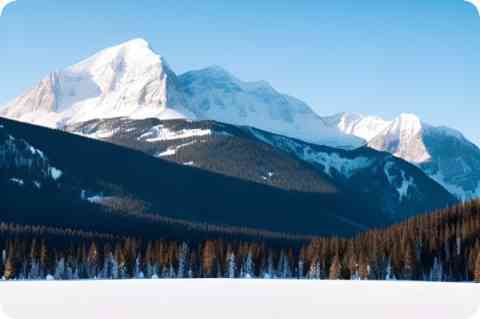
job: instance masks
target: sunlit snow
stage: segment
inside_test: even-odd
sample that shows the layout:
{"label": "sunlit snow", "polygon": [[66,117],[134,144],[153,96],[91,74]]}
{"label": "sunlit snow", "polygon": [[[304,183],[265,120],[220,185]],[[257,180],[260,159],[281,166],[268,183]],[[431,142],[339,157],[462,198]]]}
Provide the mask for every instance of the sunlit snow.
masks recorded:
{"label": "sunlit snow", "polygon": [[221,319],[273,319],[312,318],[341,319],[359,318],[378,319],[473,319],[480,306],[480,286],[473,284],[458,284],[436,283],[348,281],[214,280],[128,280],[126,281],[40,282],[18,282],[0,283],[1,302],[4,314],[11,319],[49,318],[54,319],[95,319],[99,318],[132,319],[163,318],[187,319],[198,318]]}
{"label": "sunlit snow", "polygon": [[154,142],[174,140],[181,139],[191,138],[192,137],[207,136],[212,134],[212,131],[209,129],[183,129],[178,131],[174,131],[167,128],[162,125],[159,125],[152,128],[147,132],[143,134],[139,137],[139,140],[144,140],[147,142]]}

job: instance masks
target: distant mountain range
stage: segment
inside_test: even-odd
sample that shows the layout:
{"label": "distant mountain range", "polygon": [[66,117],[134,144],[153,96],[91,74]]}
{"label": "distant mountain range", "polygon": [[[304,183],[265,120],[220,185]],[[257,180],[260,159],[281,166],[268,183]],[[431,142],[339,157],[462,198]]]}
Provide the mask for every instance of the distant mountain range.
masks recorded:
{"label": "distant mountain range", "polygon": [[168,65],[165,59],[153,52],[145,40],[136,39],[102,51],[83,61],[64,70],[49,74],[36,86],[5,106],[0,112],[1,116],[50,127],[57,128],[93,119],[118,117],[171,119],[212,120],[237,125],[253,126],[276,133],[305,140],[311,142],[333,146],[349,147],[362,145],[364,141],[354,136],[345,134],[335,127],[330,127],[302,101],[278,92],[265,82],[242,82],[219,67],[213,67],[202,70],[190,72],[177,76]]}
{"label": "distant mountain range", "polygon": [[410,114],[403,114],[392,121],[387,121],[377,117],[343,113],[324,119],[330,126],[338,128],[348,134],[352,134],[368,141],[368,146],[377,150],[389,152],[418,166],[428,175],[442,185],[459,199],[464,200],[480,197],[480,148],[465,138],[461,132],[447,127],[435,127],[420,120],[417,116]]}
{"label": "distant mountain range", "polygon": [[[34,87],[0,109],[0,116],[58,130],[49,130],[6,120],[0,120],[11,135],[44,152],[65,179],[62,187],[53,182],[83,207],[85,200],[96,209],[115,198],[127,198],[148,208],[148,212],[191,221],[259,228],[281,232],[311,234],[352,234],[365,229],[393,223],[417,214],[452,205],[457,201],[480,196],[480,150],[458,131],[428,125],[413,115],[405,114],[390,122],[377,117],[349,114],[321,117],[302,101],[278,92],[266,82],[243,82],[218,66],[177,75],[163,58],[153,52],[145,40],[136,39],[102,51],[73,66],[50,74]],[[36,185],[36,176],[17,176],[17,168],[3,165],[5,182],[18,193],[11,198],[21,197],[21,182]]]}

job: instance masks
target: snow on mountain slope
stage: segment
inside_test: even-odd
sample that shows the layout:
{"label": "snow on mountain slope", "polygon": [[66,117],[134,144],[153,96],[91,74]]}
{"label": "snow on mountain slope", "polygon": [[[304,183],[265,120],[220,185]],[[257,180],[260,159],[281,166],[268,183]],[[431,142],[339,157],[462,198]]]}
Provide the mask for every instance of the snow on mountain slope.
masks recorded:
{"label": "snow on mountain slope", "polygon": [[182,94],[178,92],[175,83],[175,75],[170,69],[164,59],[152,52],[146,40],[136,39],[102,51],[87,59],[62,71],[52,73],[45,78],[34,88],[5,106],[0,113],[5,117],[50,127],[61,127],[67,123],[72,123],[97,118],[110,118],[124,116],[135,118],[155,117],[162,118],[182,118],[192,115],[182,107],[185,103]]}
{"label": "snow on mountain slope", "polygon": [[8,131],[2,126],[0,126],[0,173],[1,177],[6,178],[18,185],[23,186],[28,183],[33,185],[39,189],[44,181],[53,182],[59,179],[64,173],[50,164],[43,152],[35,148],[22,139],[18,139],[8,133]]}
{"label": "snow on mountain slope", "polygon": [[327,118],[326,122],[330,125],[335,126],[347,133],[354,134],[367,140],[369,146],[377,150],[389,152],[418,166],[432,178],[461,200],[466,200],[480,196],[480,148],[466,139],[459,131],[445,127],[436,127],[423,122],[416,116],[412,114],[402,114],[391,122],[374,117],[346,114],[342,114]]}
{"label": "snow on mountain slope", "polygon": [[297,138],[314,143],[340,147],[361,146],[363,140],[339,132],[337,128],[329,127],[310,107],[300,100],[278,92],[265,82],[243,82],[219,67],[212,67],[205,69],[186,73],[178,77],[180,86],[186,95],[190,110],[200,119],[209,119],[236,125],[255,127],[291,137]]}
{"label": "snow on mountain slope", "polygon": [[278,150],[270,145],[259,143],[257,139],[245,134],[243,128],[228,124],[210,121],[195,121],[177,120],[161,121],[156,119],[134,120],[123,118],[104,120],[96,120],[65,127],[66,131],[81,135],[95,138],[141,151],[155,157],[181,164],[189,163],[199,168],[221,174],[289,190],[324,193],[333,193],[338,191],[328,178],[309,165]]}
{"label": "snow on mountain slope", "polygon": [[447,191],[416,167],[402,160],[384,152],[380,152],[364,147],[353,150],[344,150],[311,144],[251,128],[249,130],[257,139],[291,154],[313,165],[338,182],[343,182],[345,186],[360,193],[365,197],[373,198],[376,202],[381,204],[384,213],[390,216],[395,220],[400,220],[425,211],[431,211],[433,207],[447,207],[455,202],[454,198]]}
{"label": "snow on mountain slope", "polygon": [[42,282],[5,282],[0,285],[4,315],[11,319],[43,318],[60,319],[66,318],[75,319],[114,317],[118,319],[144,319],[154,317],[160,312],[162,317],[184,319],[198,318],[225,319],[249,319],[254,318],[277,319],[306,318],[314,317],[347,319],[354,318],[385,319],[423,319],[427,318],[444,319],[476,319],[479,308],[478,296],[480,288],[474,284],[425,283],[411,282],[334,281],[220,280],[126,280],[124,281]]}
{"label": "snow on mountain slope", "polygon": [[207,119],[231,124],[252,126],[316,143],[349,148],[356,147],[365,143],[364,139],[342,133],[338,128],[329,126],[302,101],[278,92],[265,82],[244,82],[237,79],[219,67],[213,67],[198,71],[188,72],[178,77],[170,68],[162,57],[153,52],[145,40],[136,39],[102,51],[87,59],[62,71],[51,73],[35,87],[0,109],[0,116],[40,125],[56,128],[89,120],[122,117],[128,117],[136,119],[154,118],[165,119]]}
{"label": "snow on mountain slope", "polygon": [[[101,139],[105,141],[135,149],[154,156],[181,164],[190,163],[199,168],[284,189],[313,193],[348,193],[347,197],[353,202],[358,203],[366,201],[373,204],[371,211],[380,211],[383,217],[396,221],[420,213],[451,205],[456,201],[450,194],[416,167],[389,154],[364,147],[356,150],[343,150],[310,143],[250,127],[242,127],[211,121],[192,121],[180,120],[160,121],[155,119],[139,120],[119,118],[107,120],[96,120],[65,127],[66,131]],[[385,165],[389,165],[388,176],[385,172]],[[104,132],[114,132],[108,135]]]}
{"label": "snow on mountain slope", "polygon": [[378,117],[372,116],[366,116],[358,114],[350,113],[343,113],[323,118],[329,125],[338,127],[342,132],[360,137],[367,141],[369,141],[388,127],[392,123],[382,119]]}
{"label": "snow on mountain slope", "polygon": [[390,152],[396,156],[416,164],[422,163],[430,160],[431,156],[427,150],[421,135],[426,125],[421,122],[419,118],[411,114],[402,114],[389,124],[390,125],[369,141],[369,146],[379,150]]}

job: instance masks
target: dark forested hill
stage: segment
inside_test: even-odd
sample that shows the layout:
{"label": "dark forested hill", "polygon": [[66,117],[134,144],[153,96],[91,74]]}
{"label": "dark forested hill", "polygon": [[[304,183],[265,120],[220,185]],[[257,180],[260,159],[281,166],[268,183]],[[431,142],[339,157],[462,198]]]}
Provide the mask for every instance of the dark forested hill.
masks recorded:
{"label": "dark forested hill", "polygon": [[[199,223],[252,228],[292,234],[336,235],[351,235],[367,228],[385,225],[391,222],[376,205],[363,200],[340,188],[333,188],[325,176],[326,191],[322,192],[307,192],[289,191],[214,173],[197,168],[165,161],[130,149],[58,131],[2,119],[0,123],[5,136],[9,136],[41,152],[43,159],[52,167],[49,171],[53,176],[46,185],[36,186],[34,177],[21,182],[14,182],[18,177],[16,165],[1,165],[4,194],[9,194],[1,203],[1,220],[9,222],[69,227],[112,233],[124,234],[146,232],[155,233],[155,226],[145,227],[147,216],[161,216]],[[103,207],[108,207],[108,215],[103,212]],[[18,154],[15,150],[9,149],[10,154]],[[28,167],[35,171],[35,167]]]}
{"label": "dark forested hill", "polygon": [[429,177],[417,167],[388,153],[381,152],[365,147],[354,150],[344,150],[313,144],[249,127],[241,127],[210,121],[193,122],[184,120],[161,121],[157,119],[134,120],[124,118],[94,120],[67,126],[65,130],[141,151],[156,158],[165,159],[183,165],[192,166],[244,180],[277,187],[282,189],[318,193],[349,193],[349,202],[369,202],[378,207],[389,221],[400,221],[415,215],[454,204],[457,200],[439,184]]}

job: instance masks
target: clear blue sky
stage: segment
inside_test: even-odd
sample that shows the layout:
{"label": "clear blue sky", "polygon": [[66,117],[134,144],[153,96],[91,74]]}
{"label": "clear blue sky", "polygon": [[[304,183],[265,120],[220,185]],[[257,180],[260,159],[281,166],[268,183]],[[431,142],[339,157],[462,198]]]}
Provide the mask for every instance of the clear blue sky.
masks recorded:
{"label": "clear blue sky", "polygon": [[0,103],[5,102],[31,86],[49,72],[72,64],[103,48],[137,37],[146,38],[157,52],[165,57],[177,73],[212,65],[220,65],[244,80],[266,80],[279,90],[303,99],[322,115],[345,111],[373,114],[390,118],[402,112],[412,112],[421,116],[425,121],[459,128],[475,142],[480,143],[480,20],[473,6],[460,0],[261,0],[228,1],[224,0],[84,0],[80,1],[52,0],[18,0],[7,8],[0,20]]}

